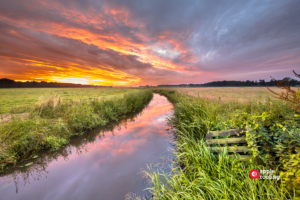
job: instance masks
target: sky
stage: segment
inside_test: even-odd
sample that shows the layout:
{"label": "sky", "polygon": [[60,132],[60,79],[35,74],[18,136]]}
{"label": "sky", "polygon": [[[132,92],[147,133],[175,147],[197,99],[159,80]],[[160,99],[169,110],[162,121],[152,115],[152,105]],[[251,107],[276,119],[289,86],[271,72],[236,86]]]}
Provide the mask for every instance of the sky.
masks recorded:
{"label": "sky", "polygon": [[292,71],[300,72],[300,1],[296,0],[249,1],[227,0],[134,0],[16,0],[10,1],[0,0],[0,78],[7,78],[20,81],[42,81],[121,86],[125,86],[202,83],[221,80],[257,80],[261,79],[270,80],[270,76],[279,79],[286,77],[295,78]]}

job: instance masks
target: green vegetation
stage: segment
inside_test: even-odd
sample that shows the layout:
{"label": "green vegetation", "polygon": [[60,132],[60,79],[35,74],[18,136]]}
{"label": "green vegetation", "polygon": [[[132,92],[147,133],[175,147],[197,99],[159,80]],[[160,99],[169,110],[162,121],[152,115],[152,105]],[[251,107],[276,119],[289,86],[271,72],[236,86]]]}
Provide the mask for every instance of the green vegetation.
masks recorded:
{"label": "green vegetation", "polygon": [[139,91],[134,89],[114,88],[23,88],[21,89],[0,89],[0,113],[19,113],[26,112],[31,109],[31,105],[37,102],[41,102],[46,100],[54,96],[59,96],[63,100],[75,100],[73,99],[89,100],[92,98],[107,97],[109,96],[122,95],[126,93],[134,91]]}
{"label": "green vegetation", "polygon": [[[141,110],[152,98],[152,92],[149,90],[122,90],[106,89],[100,94],[118,94],[113,96],[100,97],[82,100],[76,99],[65,100],[59,96],[51,97],[37,104],[28,106],[31,110],[26,118],[22,119],[17,115],[12,117],[11,121],[0,124],[0,165],[3,166],[8,163],[16,163],[18,159],[31,155],[34,152],[41,149],[46,149],[55,150],[68,143],[70,137],[76,135],[81,135],[88,130],[100,126],[104,126],[110,122],[124,119],[127,114]],[[97,89],[92,90],[97,92]]]}
{"label": "green vegetation", "polygon": [[[176,150],[174,153],[176,157],[176,161],[170,174],[160,174],[160,172],[149,172],[148,174],[154,183],[152,190],[155,199],[276,199],[296,199],[300,194],[300,130],[299,125],[300,119],[298,114],[286,102],[267,97],[264,99],[254,97],[242,102],[234,101],[213,101],[181,94],[172,90],[153,90],[164,95],[174,104],[174,116],[170,119],[170,123],[176,127]],[[236,128],[244,128],[248,126],[249,130],[245,136],[249,146],[252,149],[251,154],[255,157],[248,162],[242,162],[238,160],[238,157],[232,158],[225,152],[214,154],[210,152],[205,144],[205,138],[208,130],[226,130],[233,126]],[[249,178],[249,172],[253,169],[272,169],[276,170],[276,175],[280,175],[280,180],[269,179],[259,180]]]}

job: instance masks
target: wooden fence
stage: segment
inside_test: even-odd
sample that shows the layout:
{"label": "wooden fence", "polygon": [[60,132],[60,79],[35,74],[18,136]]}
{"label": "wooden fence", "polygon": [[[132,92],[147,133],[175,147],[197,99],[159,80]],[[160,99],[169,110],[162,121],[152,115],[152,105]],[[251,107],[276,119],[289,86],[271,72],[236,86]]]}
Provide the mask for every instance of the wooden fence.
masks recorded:
{"label": "wooden fence", "polygon": [[[207,137],[206,143],[210,146],[210,150],[216,153],[217,153],[224,150],[227,146],[227,150],[229,154],[233,154],[237,153],[240,154],[240,160],[243,161],[249,161],[252,156],[253,155],[246,155],[249,151],[250,153],[250,148],[244,144],[247,144],[246,138],[242,136],[246,134],[247,129],[231,129],[229,130],[213,131],[209,131],[209,132],[206,137]],[[220,137],[222,136],[230,136],[227,138],[218,139],[215,137]],[[231,155],[229,156],[233,156],[235,155]]]}

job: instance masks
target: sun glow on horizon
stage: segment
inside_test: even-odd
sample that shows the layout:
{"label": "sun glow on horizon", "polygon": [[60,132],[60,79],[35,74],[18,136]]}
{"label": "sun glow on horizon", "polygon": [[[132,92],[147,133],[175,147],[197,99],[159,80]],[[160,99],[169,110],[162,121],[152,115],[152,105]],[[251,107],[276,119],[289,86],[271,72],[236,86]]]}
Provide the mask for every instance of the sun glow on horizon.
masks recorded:
{"label": "sun glow on horizon", "polygon": [[[121,1],[95,1],[69,1],[65,2],[45,0],[32,0],[34,7],[20,0],[0,2],[0,77],[23,81],[44,81],[80,84],[122,86],[153,85],[185,83],[195,83],[226,79],[236,79],[242,76],[249,79],[265,79],[271,76],[287,76],[291,71],[299,66],[299,48],[295,41],[299,40],[297,22],[293,16],[299,16],[297,6],[292,6],[291,2],[285,1],[277,2],[277,6],[270,6],[271,11],[266,13],[266,4],[259,4],[245,6],[236,4],[221,4],[213,5],[200,3],[196,5],[188,4],[174,4],[169,9],[162,11],[161,6],[168,6],[166,2],[159,4],[147,0],[138,4]],[[227,7],[219,12],[202,12],[204,8],[212,11],[221,7]],[[272,74],[261,73],[258,71],[272,72]],[[277,12],[277,8],[285,8]],[[249,16],[245,24],[245,16]],[[282,17],[281,12],[287,14]]]}

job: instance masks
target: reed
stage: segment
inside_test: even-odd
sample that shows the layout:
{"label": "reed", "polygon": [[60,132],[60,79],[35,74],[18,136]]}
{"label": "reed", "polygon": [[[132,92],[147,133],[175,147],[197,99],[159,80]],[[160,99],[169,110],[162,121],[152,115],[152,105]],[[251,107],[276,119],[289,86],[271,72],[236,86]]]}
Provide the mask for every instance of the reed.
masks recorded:
{"label": "reed", "polygon": [[203,140],[195,141],[191,140],[187,137],[181,138],[183,142],[175,153],[178,162],[182,163],[183,168],[178,167],[174,167],[170,175],[158,171],[148,173],[153,183],[151,190],[154,195],[154,199],[182,200],[197,199],[209,199],[213,200],[218,199],[234,199],[238,200],[255,199],[286,199],[290,198],[286,190],[276,183],[276,180],[263,180],[251,179],[249,176],[249,171],[255,167],[250,164],[242,163],[228,156],[226,152],[223,152],[216,156],[211,153]]}

